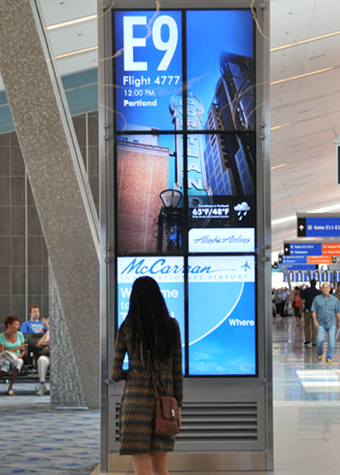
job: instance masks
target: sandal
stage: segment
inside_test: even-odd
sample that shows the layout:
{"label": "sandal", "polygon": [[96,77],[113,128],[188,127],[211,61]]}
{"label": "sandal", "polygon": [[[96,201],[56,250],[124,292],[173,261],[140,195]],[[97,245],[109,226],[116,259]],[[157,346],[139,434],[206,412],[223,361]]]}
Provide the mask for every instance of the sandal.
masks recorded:
{"label": "sandal", "polygon": [[13,390],[8,390],[7,393],[8,396],[15,396],[15,394]]}

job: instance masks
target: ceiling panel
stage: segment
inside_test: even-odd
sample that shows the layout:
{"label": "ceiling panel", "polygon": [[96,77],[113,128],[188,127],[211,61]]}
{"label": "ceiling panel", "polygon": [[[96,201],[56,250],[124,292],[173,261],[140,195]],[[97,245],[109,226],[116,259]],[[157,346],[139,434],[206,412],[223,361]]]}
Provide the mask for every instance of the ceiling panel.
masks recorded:
{"label": "ceiling panel", "polygon": [[46,26],[54,25],[59,23],[68,21],[89,16],[97,13],[97,4],[96,0],[38,0],[40,1]]}
{"label": "ceiling panel", "polygon": [[97,19],[63,28],[62,34],[58,29],[52,30],[49,33],[49,37],[52,48],[53,54],[57,56],[97,46],[98,41],[97,38]]}

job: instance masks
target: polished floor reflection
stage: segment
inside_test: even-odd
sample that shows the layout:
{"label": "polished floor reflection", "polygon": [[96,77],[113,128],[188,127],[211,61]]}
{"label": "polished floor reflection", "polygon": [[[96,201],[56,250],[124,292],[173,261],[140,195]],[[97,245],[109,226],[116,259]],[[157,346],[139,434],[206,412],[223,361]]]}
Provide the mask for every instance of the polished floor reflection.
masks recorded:
{"label": "polished floor reflection", "polygon": [[316,348],[303,345],[304,338],[303,331],[303,326],[296,327],[295,318],[290,317],[278,320],[273,318],[273,355],[274,393],[274,445],[275,475],[319,475],[324,474],[331,475],[340,474],[340,341],[340,337],[336,344],[332,366],[328,365],[325,361],[325,351],[321,364],[317,359]]}
{"label": "polished floor reflection", "polygon": [[327,343],[325,343],[323,356],[321,364],[317,358],[316,347],[304,346],[303,321],[301,326],[297,327],[296,326],[294,317],[287,317],[278,320],[273,318],[273,360],[274,382],[274,401],[340,401],[340,336],[336,343],[332,366],[325,362],[325,351]]}

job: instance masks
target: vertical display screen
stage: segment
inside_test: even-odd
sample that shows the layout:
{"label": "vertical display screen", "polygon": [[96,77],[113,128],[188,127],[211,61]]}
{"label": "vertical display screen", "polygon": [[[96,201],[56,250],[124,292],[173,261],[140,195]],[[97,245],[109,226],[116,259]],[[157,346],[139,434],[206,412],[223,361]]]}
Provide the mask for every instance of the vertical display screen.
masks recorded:
{"label": "vertical display screen", "polygon": [[256,375],[256,277],[255,266],[256,238],[256,154],[255,125],[256,121],[254,20],[252,10],[178,10],[142,10],[114,11],[114,105],[114,127],[116,167],[116,211],[117,298],[118,326],[122,323],[128,311],[129,297],[134,280],[144,274],[154,278],[159,284],[171,314],[179,321],[182,334],[185,374],[189,376],[222,375]]}
{"label": "vertical display screen", "polygon": [[[127,315],[129,307],[129,301],[133,283],[139,277],[147,276],[153,278],[158,284],[167,306],[170,316],[178,321],[180,328],[183,344],[185,340],[184,297],[184,261],[182,257],[168,257],[164,258],[154,257],[135,257],[124,257],[118,258],[117,265],[118,270],[117,287],[117,301],[118,327],[122,324]],[[185,368],[185,352],[183,350],[183,368]],[[124,363],[126,368],[128,359]]]}
{"label": "vertical display screen", "polygon": [[256,332],[255,317],[255,261],[253,255],[226,257],[189,257],[189,374],[194,376],[207,374],[216,375],[256,375],[256,359],[255,336]]}

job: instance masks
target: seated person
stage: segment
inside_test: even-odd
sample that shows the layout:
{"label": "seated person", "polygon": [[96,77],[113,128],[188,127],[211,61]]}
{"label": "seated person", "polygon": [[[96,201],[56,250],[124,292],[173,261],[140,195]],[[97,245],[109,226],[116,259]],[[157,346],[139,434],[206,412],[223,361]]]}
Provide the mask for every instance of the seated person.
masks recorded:
{"label": "seated person", "polygon": [[9,316],[5,319],[4,324],[6,331],[0,334],[0,380],[8,371],[12,364],[13,369],[12,378],[6,395],[12,396],[16,395],[12,390],[13,384],[23,365],[23,357],[25,354],[26,349],[25,348],[24,337],[21,331],[19,331],[20,327],[20,320],[15,316]]}
{"label": "seated person", "polygon": [[40,350],[40,355],[37,362],[38,366],[38,372],[40,381],[40,385],[36,395],[42,395],[46,392],[46,388],[45,383],[47,371],[50,364],[50,354],[49,350],[50,340],[50,331],[48,330],[37,343],[37,346]]}
{"label": "seated person", "polygon": [[32,305],[29,310],[30,321],[24,321],[21,327],[21,332],[24,333],[42,333],[46,332],[47,328],[46,325],[47,325],[49,329],[48,323],[48,319],[45,319],[39,320],[40,316],[40,310],[38,306],[36,305]]}

